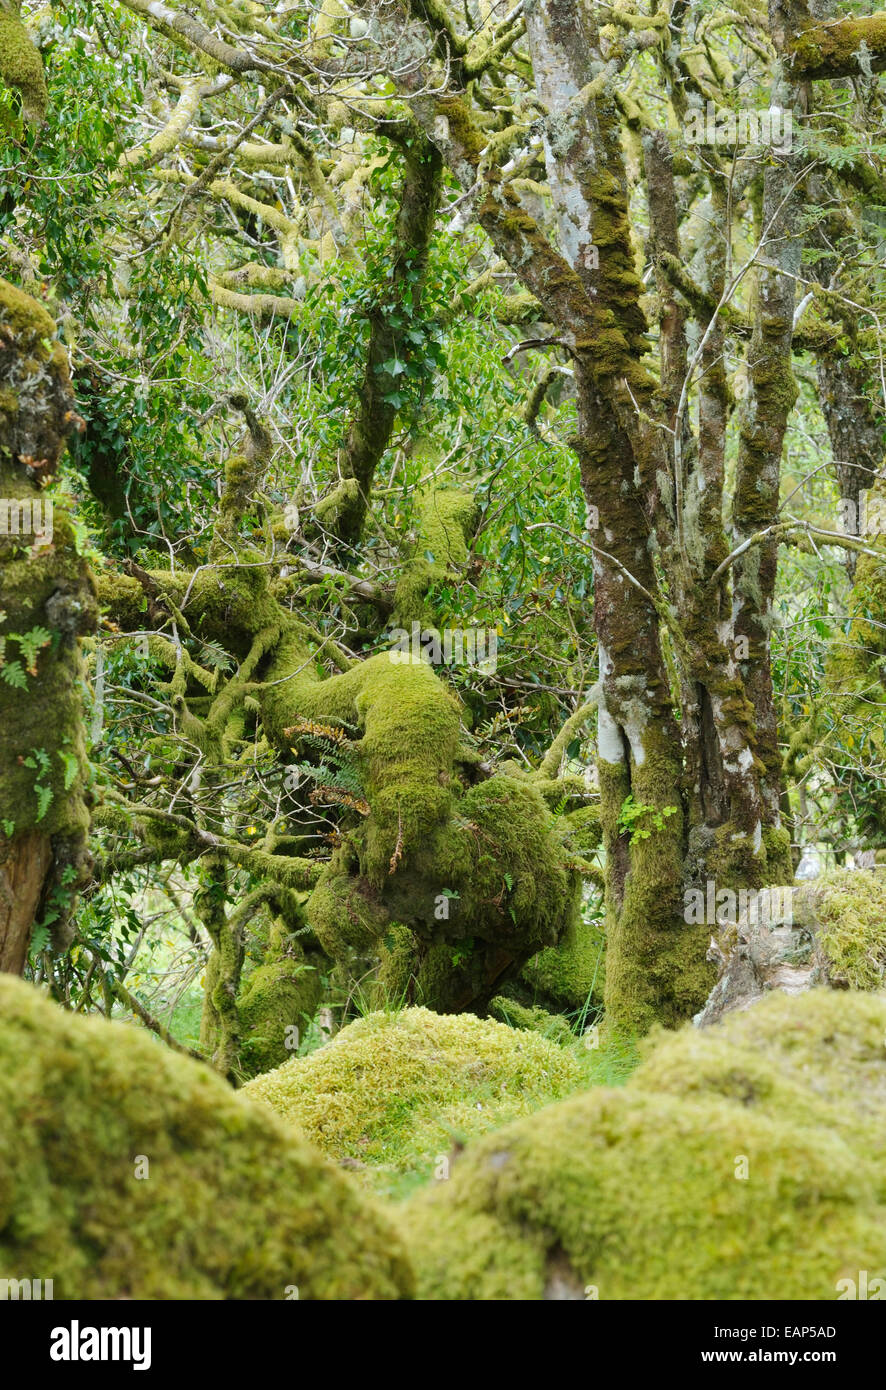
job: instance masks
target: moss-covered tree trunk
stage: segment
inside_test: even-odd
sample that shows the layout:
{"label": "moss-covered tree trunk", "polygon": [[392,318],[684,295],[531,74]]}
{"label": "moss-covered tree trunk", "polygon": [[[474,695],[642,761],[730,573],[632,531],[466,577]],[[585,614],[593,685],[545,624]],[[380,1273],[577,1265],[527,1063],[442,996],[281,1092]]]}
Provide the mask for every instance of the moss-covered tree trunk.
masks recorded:
{"label": "moss-covered tree trunk", "polygon": [[[646,325],[631,236],[616,75],[610,78],[592,10],[579,0],[536,0],[526,12],[527,39],[544,120],[545,158],[557,224],[557,250],[492,161],[466,102],[456,95],[413,98],[413,109],[466,190],[476,190],[478,219],[574,358],[579,417],[575,443],[586,500],[599,520],[594,541],[595,623],[600,649],[598,755],[607,868],[606,1010],[617,1024],[644,1030],[654,1019],[675,1024],[702,1005],[714,976],[705,959],[711,924],[687,919],[686,894],[713,878],[718,888],[756,887],[791,876],[787,835],[780,821],[780,779],[768,645],[776,550],[751,538],[751,529],[774,516],[782,438],[794,391],[790,370],[793,280],[778,261],[791,210],[771,213],[784,188],[785,170],[776,168],[767,195],[774,265],[759,280],[753,363],[754,406],[745,423],[739,494],[727,533],[724,467],[727,408],[720,324],[700,322],[701,355],[689,361],[684,316],[659,272],[660,378],[646,369]],[[657,268],[681,259],[670,157],[665,140],[651,139],[644,149],[652,226],[650,249]],[[712,247],[711,292],[725,275],[722,252]],[[699,387],[699,435],[689,427],[688,401]],[[725,181],[713,193],[725,208]],[[743,563],[733,552],[746,543]]]}
{"label": "moss-covered tree trunk", "polygon": [[35,923],[43,922],[48,930],[43,944],[64,945],[73,897],[88,872],[86,762],[82,714],[82,669],[77,637],[93,629],[98,616],[93,585],[77,549],[71,523],[49,500],[44,489],[57,464],[68,435],[76,423],[65,351],[55,340],[55,326],[39,303],[0,280],[0,969],[20,973],[25,965]]}

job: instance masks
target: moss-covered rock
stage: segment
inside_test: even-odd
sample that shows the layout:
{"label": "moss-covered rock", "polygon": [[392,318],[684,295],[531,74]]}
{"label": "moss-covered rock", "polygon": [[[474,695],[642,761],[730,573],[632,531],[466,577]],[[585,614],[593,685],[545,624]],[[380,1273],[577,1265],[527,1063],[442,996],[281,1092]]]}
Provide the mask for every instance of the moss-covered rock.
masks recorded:
{"label": "moss-covered rock", "polygon": [[886,998],[817,992],[795,999],[775,994],[749,1012],[702,1033],[689,1028],[658,1046],[624,1089],[602,1088],[574,1096],[473,1143],[454,1166],[451,1179],[411,1198],[399,1215],[416,1263],[420,1297],[451,1299],[834,1299],[840,1279],[886,1270],[886,1229],[881,1134],[886,1128]]}
{"label": "moss-covered rock", "polygon": [[233,1091],[206,1067],[163,1049],[154,1039],[127,1026],[66,1014],[32,987],[0,975],[0,1272],[23,1276],[37,1270],[53,1278],[56,1298],[285,1299],[295,1286],[301,1299],[398,1298],[410,1294],[409,1263],[387,1221],[349,1182],[292,1130]]}
{"label": "moss-covered rock", "polygon": [[651,1053],[635,1073],[632,1084],[651,1092],[668,1092],[689,1099],[695,1096],[720,1097],[799,1126],[821,1127],[837,1134],[877,1168],[876,1188],[882,1200],[886,1194],[886,995],[817,990],[793,998],[774,991],[750,1010],[733,1013],[712,1029],[686,1029],[677,1034],[656,1033],[645,1042]]}
{"label": "moss-covered rock", "polygon": [[886,976],[886,874],[880,872],[838,870],[824,875],[800,890],[804,916],[813,919],[819,951],[824,959],[828,981],[834,985],[870,990],[882,989]]}
{"label": "moss-covered rock", "polygon": [[420,1007],[396,1013],[375,1012],[349,1025],[324,1047],[305,1058],[294,1058],[276,1070],[247,1083],[243,1092],[294,1124],[323,1151],[341,1161],[375,1167],[379,1185],[400,1190],[405,1184],[430,1178],[456,1142],[460,1143],[563,1096],[581,1084],[582,1071],[576,1059],[555,1043],[531,1033],[469,1015],[441,1016]]}
{"label": "moss-covered rock", "polygon": [[711,942],[709,957],[719,964],[719,977],[695,1023],[705,1027],[733,1011],[752,1007],[772,989],[796,995],[816,986],[876,990],[882,988],[886,974],[886,879],[879,870],[874,872],[839,869],[796,887],[778,888],[740,910],[736,921],[723,926]]}

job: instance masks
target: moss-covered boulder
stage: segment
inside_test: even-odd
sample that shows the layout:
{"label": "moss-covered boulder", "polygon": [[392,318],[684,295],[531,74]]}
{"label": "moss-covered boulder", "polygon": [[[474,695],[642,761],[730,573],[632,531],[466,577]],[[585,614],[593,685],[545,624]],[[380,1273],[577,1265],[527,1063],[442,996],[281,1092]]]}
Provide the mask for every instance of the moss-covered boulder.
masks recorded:
{"label": "moss-covered boulder", "polygon": [[535,1034],[469,1015],[437,1015],[421,1007],[394,1013],[375,1012],[347,1026],[327,1045],[305,1058],[296,1058],[246,1084],[243,1092],[289,1121],[326,1153],[351,1166],[366,1165],[366,1177],[396,1192],[446,1169],[445,1160],[454,1146],[567,1094],[581,1084],[582,1070],[578,1060],[557,1044]]}
{"label": "moss-covered boulder", "polygon": [[879,870],[871,872],[837,869],[798,887],[774,888],[714,934],[708,956],[718,964],[718,979],[696,1021],[701,1027],[714,1023],[734,1010],[752,1007],[774,989],[795,995],[817,986],[879,990],[886,981],[886,876]]}
{"label": "moss-covered boulder", "polygon": [[688,1099],[697,1096],[721,1097],[795,1125],[827,1128],[861,1152],[877,1166],[877,1191],[886,1200],[886,994],[817,990],[792,998],[774,991],[752,1009],[731,1014],[714,1028],[702,1030],[688,1028],[677,1034],[657,1033],[646,1041],[651,1053],[634,1075],[633,1084],[651,1092],[666,1091]]}
{"label": "moss-covered boulder", "polygon": [[813,927],[827,980],[834,986],[870,990],[880,990],[886,981],[886,874],[882,870],[866,871],[839,870],[824,875],[801,889],[802,919]]}
{"label": "moss-covered boulder", "polygon": [[835,1299],[841,1278],[858,1279],[859,1270],[886,1274],[886,1212],[882,1157],[886,1124],[886,998],[821,991],[794,999],[775,993],[750,1012],[704,1032],[688,1028],[659,1045],[625,1088],[580,1093],[473,1143],[454,1166],[451,1179],[412,1197],[399,1213],[416,1264],[420,1297],[450,1299]]}
{"label": "moss-covered boulder", "polygon": [[32,987],[9,976],[0,976],[0,1273],[21,1278],[37,1273],[53,1278],[55,1298],[96,1299],[382,1299],[408,1296],[412,1285],[408,1262],[387,1221],[356,1188],[294,1131],[235,1092],[206,1067],[171,1052],[130,1026],[67,1014]]}

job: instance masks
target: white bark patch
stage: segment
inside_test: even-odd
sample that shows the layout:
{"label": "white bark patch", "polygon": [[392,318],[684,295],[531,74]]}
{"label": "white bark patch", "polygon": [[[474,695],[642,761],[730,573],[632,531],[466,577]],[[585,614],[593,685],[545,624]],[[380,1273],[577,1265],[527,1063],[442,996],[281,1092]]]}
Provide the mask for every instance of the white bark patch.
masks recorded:
{"label": "white bark patch", "polygon": [[746,765],[741,762],[742,755],[749,752],[744,732],[737,724],[727,722],[724,716],[722,696],[712,696],[712,707],[719,744],[724,762],[729,766],[745,772],[753,761],[752,756]]}
{"label": "white bark patch", "polygon": [[643,733],[648,722],[648,712],[644,703],[639,698],[633,698],[626,702],[623,711],[623,728],[629,742],[635,766],[642,766],[645,762],[645,749],[643,739]]}
{"label": "white bark patch", "polygon": [[598,714],[598,755],[600,759],[608,763],[617,765],[625,762],[622,739],[618,724],[601,702]]}
{"label": "white bark patch", "polygon": [[618,712],[622,729],[629,743],[635,765],[639,767],[645,763],[645,751],[643,735],[649,720],[649,712],[646,699],[647,686],[644,678],[636,676],[616,677],[613,683],[617,696]]}
{"label": "white bark patch", "polygon": [[603,681],[611,672],[612,666],[605,648],[599,644],[598,651],[598,677],[601,687],[600,702],[598,708],[598,757],[609,764],[623,765],[625,761],[624,747],[618,723],[607,709],[602,687]]}

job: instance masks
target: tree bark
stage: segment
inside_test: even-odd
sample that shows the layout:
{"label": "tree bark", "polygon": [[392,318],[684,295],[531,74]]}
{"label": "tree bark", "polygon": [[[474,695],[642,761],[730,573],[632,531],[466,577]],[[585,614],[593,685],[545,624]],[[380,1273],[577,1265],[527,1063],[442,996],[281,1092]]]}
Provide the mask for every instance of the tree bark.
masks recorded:
{"label": "tree bark", "polygon": [[14,837],[1,854],[6,854],[0,861],[0,971],[20,975],[26,966],[33,925],[52,861],[50,838],[35,829]]}

